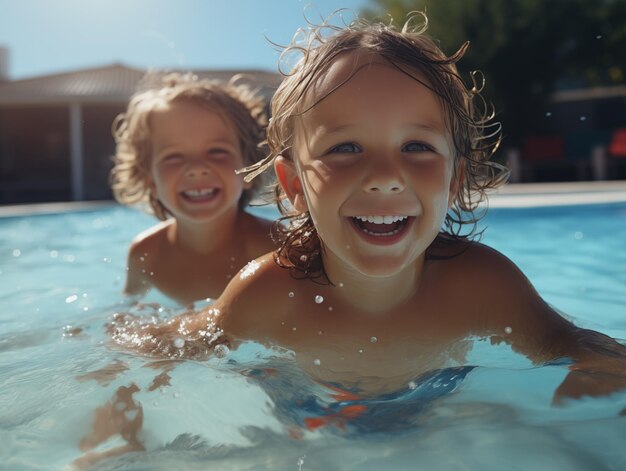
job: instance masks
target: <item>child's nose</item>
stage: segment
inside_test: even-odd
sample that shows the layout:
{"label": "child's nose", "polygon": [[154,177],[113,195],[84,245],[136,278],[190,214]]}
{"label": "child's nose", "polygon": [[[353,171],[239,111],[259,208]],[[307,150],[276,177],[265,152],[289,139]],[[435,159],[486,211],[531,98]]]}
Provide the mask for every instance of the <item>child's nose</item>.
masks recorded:
{"label": "child's nose", "polygon": [[373,165],[364,183],[364,188],[366,192],[398,193],[404,190],[405,186],[404,180],[402,176],[392,164],[388,162],[384,162],[378,165]]}
{"label": "child's nose", "polygon": [[209,168],[201,163],[194,162],[187,166],[186,172],[186,176],[190,178],[195,178],[207,176],[209,173]]}

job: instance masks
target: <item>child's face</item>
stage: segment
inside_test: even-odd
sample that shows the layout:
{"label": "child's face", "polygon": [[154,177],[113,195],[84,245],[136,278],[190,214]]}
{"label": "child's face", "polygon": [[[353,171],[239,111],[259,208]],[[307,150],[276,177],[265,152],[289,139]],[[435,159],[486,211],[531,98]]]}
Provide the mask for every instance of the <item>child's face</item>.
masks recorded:
{"label": "child's face", "polygon": [[154,112],[151,117],[152,158],[151,163],[151,183],[158,198],[177,219],[187,219],[195,221],[210,221],[237,207],[239,199],[245,186],[242,179],[235,174],[235,169],[240,168],[243,164],[239,140],[234,128],[222,115],[190,102],[174,101],[164,108]]}
{"label": "child's face", "polygon": [[423,259],[425,250],[438,234],[449,207],[454,153],[450,135],[445,125],[444,112],[436,96],[425,86],[404,74],[379,57],[368,55],[355,62],[354,54],[346,54],[335,62],[309,95],[308,100],[312,102],[336,87],[358,66],[368,63],[351,78],[297,120],[294,151],[297,172],[291,180],[284,180],[296,209],[309,210],[326,250],[324,262],[328,273],[352,270],[371,276],[388,276],[399,273]]}

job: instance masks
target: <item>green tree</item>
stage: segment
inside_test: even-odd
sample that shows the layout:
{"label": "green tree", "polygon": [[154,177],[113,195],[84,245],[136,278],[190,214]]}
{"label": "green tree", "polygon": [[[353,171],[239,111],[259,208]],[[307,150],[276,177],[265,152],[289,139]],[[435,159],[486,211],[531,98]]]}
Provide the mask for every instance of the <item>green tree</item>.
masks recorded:
{"label": "green tree", "polygon": [[374,6],[363,13],[365,17],[384,18],[388,13],[396,24],[401,25],[410,11],[426,11],[429,21],[429,34],[439,42],[444,52],[450,54],[466,41],[471,41],[469,50],[458,66],[464,78],[472,70],[480,70],[486,76],[487,84],[484,95],[496,106],[498,119],[504,124],[505,145],[519,146],[523,137],[530,133],[550,131],[551,121],[546,116],[549,96],[559,88],[581,88],[590,86],[623,84],[626,71],[626,0],[555,0],[550,2],[539,0],[373,0]]}

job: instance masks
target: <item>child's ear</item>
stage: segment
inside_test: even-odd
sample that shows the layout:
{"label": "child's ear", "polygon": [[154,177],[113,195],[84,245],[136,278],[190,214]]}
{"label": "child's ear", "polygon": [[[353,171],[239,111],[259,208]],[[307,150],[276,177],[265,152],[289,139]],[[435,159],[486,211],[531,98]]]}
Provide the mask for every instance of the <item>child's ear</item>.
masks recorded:
{"label": "child's ear", "polygon": [[282,156],[278,156],[274,162],[274,169],[280,184],[290,201],[295,210],[302,213],[308,210],[308,207],[305,199],[301,181],[298,175],[294,164],[291,160],[287,159]]}

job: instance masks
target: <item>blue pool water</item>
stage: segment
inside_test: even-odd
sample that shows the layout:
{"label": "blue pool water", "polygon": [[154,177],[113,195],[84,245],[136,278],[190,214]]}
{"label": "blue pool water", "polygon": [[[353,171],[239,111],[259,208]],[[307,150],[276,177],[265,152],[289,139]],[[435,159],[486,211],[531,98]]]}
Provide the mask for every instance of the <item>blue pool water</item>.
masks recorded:
{"label": "blue pool water", "polygon": [[[155,222],[150,216],[115,206],[97,211],[0,218],[0,471],[71,469],[69,464],[84,454],[78,446],[90,430],[95,412],[123,388],[138,387],[132,399],[141,406],[144,421],[138,436],[146,450],[100,461],[93,469],[138,470],[365,470],[376,469],[473,470],[528,469],[583,470],[626,469],[626,415],[626,393],[572,402],[562,407],[551,406],[552,392],[568,372],[565,365],[534,366],[507,348],[473,338],[463,365],[452,366],[417,381],[406,393],[380,399],[376,406],[382,412],[373,419],[356,423],[354,430],[343,427],[346,414],[360,403],[347,402],[328,414],[330,425],[296,437],[291,431],[316,407],[326,408],[323,395],[295,367],[288,353],[248,344],[224,359],[180,363],[173,370],[111,348],[103,327],[115,312],[130,310],[120,294],[125,276],[127,242],[137,233]],[[506,254],[521,267],[545,299],[578,325],[598,330],[618,339],[626,338],[626,204],[618,204],[520,209],[491,209],[483,225],[487,226],[483,241]],[[144,301],[157,303],[136,314],[174,315],[179,307],[154,292]],[[94,450],[103,451],[124,443],[115,436]],[[168,384],[152,387],[156,375],[168,373]],[[125,416],[131,422],[138,412],[130,409]],[[278,371],[278,375],[263,379],[266,371]]]}

